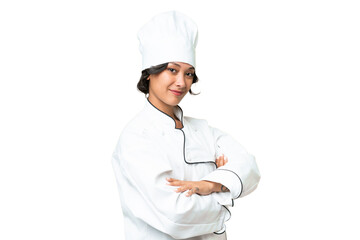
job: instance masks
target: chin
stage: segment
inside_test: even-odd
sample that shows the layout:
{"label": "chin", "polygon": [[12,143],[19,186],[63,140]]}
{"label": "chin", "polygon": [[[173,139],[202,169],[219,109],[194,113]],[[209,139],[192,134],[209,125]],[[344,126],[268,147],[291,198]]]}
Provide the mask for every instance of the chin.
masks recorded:
{"label": "chin", "polygon": [[171,100],[170,98],[167,102],[168,105],[172,106],[176,106],[181,102],[182,98],[181,99],[177,98],[174,99],[173,97]]}
{"label": "chin", "polygon": [[169,100],[168,105],[176,107],[174,106],[176,106],[181,102],[179,101],[170,101]]}

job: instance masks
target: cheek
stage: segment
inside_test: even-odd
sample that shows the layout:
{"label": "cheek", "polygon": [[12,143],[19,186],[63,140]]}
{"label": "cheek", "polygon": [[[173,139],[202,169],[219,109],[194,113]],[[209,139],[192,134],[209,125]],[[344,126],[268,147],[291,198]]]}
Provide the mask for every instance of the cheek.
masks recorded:
{"label": "cheek", "polygon": [[191,79],[187,81],[187,87],[189,91],[193,83],[193,79]]}
{"label": "cheek", "polygon": [[160,88],[165,90],[167,89],[175,82],[174,78],[172,78],[169,74],[165,73],[164,72],[158,82],[159,89]]}
{"label": "cheek", "polygon": [[150,86],[153,91],[159,94],[165,91],[166,91],[167,87],[167,83],[164,78],[155,78],[151,80],[150,81]]}

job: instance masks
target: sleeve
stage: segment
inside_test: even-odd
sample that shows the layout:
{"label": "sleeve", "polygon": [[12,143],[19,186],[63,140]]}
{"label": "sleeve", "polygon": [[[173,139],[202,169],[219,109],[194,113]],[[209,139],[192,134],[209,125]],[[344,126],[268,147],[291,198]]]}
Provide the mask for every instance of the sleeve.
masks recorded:
{"label": "sleeve", "polygon": [[190,197],[186,197],[184,193],[176,193],[173,186],[166,185],[166,177],[171,177],[173,171],[171,165],[163,152],[158,149],[156,143],[150,140],[136,134],[124,134],[120,139],[118,144],[113,154],[112,162],[120,193],[122,205],[136,217],[162,232],[166,233],[176,239],[182,239],[214,232],[223,229],[224,222],[228,220],[230,215],[227,209],[223,207],[216,201],[212,195],[202,196],[195,194]]}
{"label": "sleeve", "polygon": [[217,149],[217,155],[223,154],[228,157],[228,163],[212,172],[203,178],[201,179],[204,180],[221,183],[229,189],[233,200],[247,195],[256,189],[261,177],[255,160],[254,156],[250,154],[234,139],[229,135],[219,130],[219,129],[210,127],[211,132]]}

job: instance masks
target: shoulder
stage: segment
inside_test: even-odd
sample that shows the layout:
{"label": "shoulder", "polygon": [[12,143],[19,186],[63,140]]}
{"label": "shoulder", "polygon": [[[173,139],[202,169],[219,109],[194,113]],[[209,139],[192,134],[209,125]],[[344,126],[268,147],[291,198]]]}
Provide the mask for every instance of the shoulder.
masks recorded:
{"label": "shoulder", "polygon": [[147,120],[146,116],[145,116],[143,111],[141,111],[135,115],[125,126],[122,130],[120,135],[119,142],[117,143],[121,144],[138,142],[139,143],[142,141],[146,140],[146,136],[149,134],[146,134],[147,130],[151,128],[152,121],[147,121]]}
{"label": "shoulder", "polygon": [[132,132],[137,130],[141,130],[144,126],[145,128],[146,122],[142,112],[138,112],[131,120],[129,120],[123,129],[122,133]]}

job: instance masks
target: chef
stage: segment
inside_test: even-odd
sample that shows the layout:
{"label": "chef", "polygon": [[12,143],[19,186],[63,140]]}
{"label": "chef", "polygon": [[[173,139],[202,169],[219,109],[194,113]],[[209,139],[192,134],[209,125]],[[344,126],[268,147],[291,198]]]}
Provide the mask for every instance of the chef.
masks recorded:
{"label": "chef", "polygon": [[229,207],[234,207],[234,200],[247,195],[256,189],[260,179],[259,171],[254,158],[232,137],[218,129],[208,125],[207,121],[184,116],[182,110],[178,105],[188,92],[192,94],[191,87],[198,79],[195,72],[195,50],[197,43],[197,26],[190,18],[176,11],[170,11],[155,16],[139,30],[138,35],[142,57],[142,74],[137,86],[146,95],[145,106],[124,128],[113,153],[112,162],[120,195],[125,227],[126,240],[165,240],[180,239],[197,240],[226,239],[225,222],[230,219]]}

